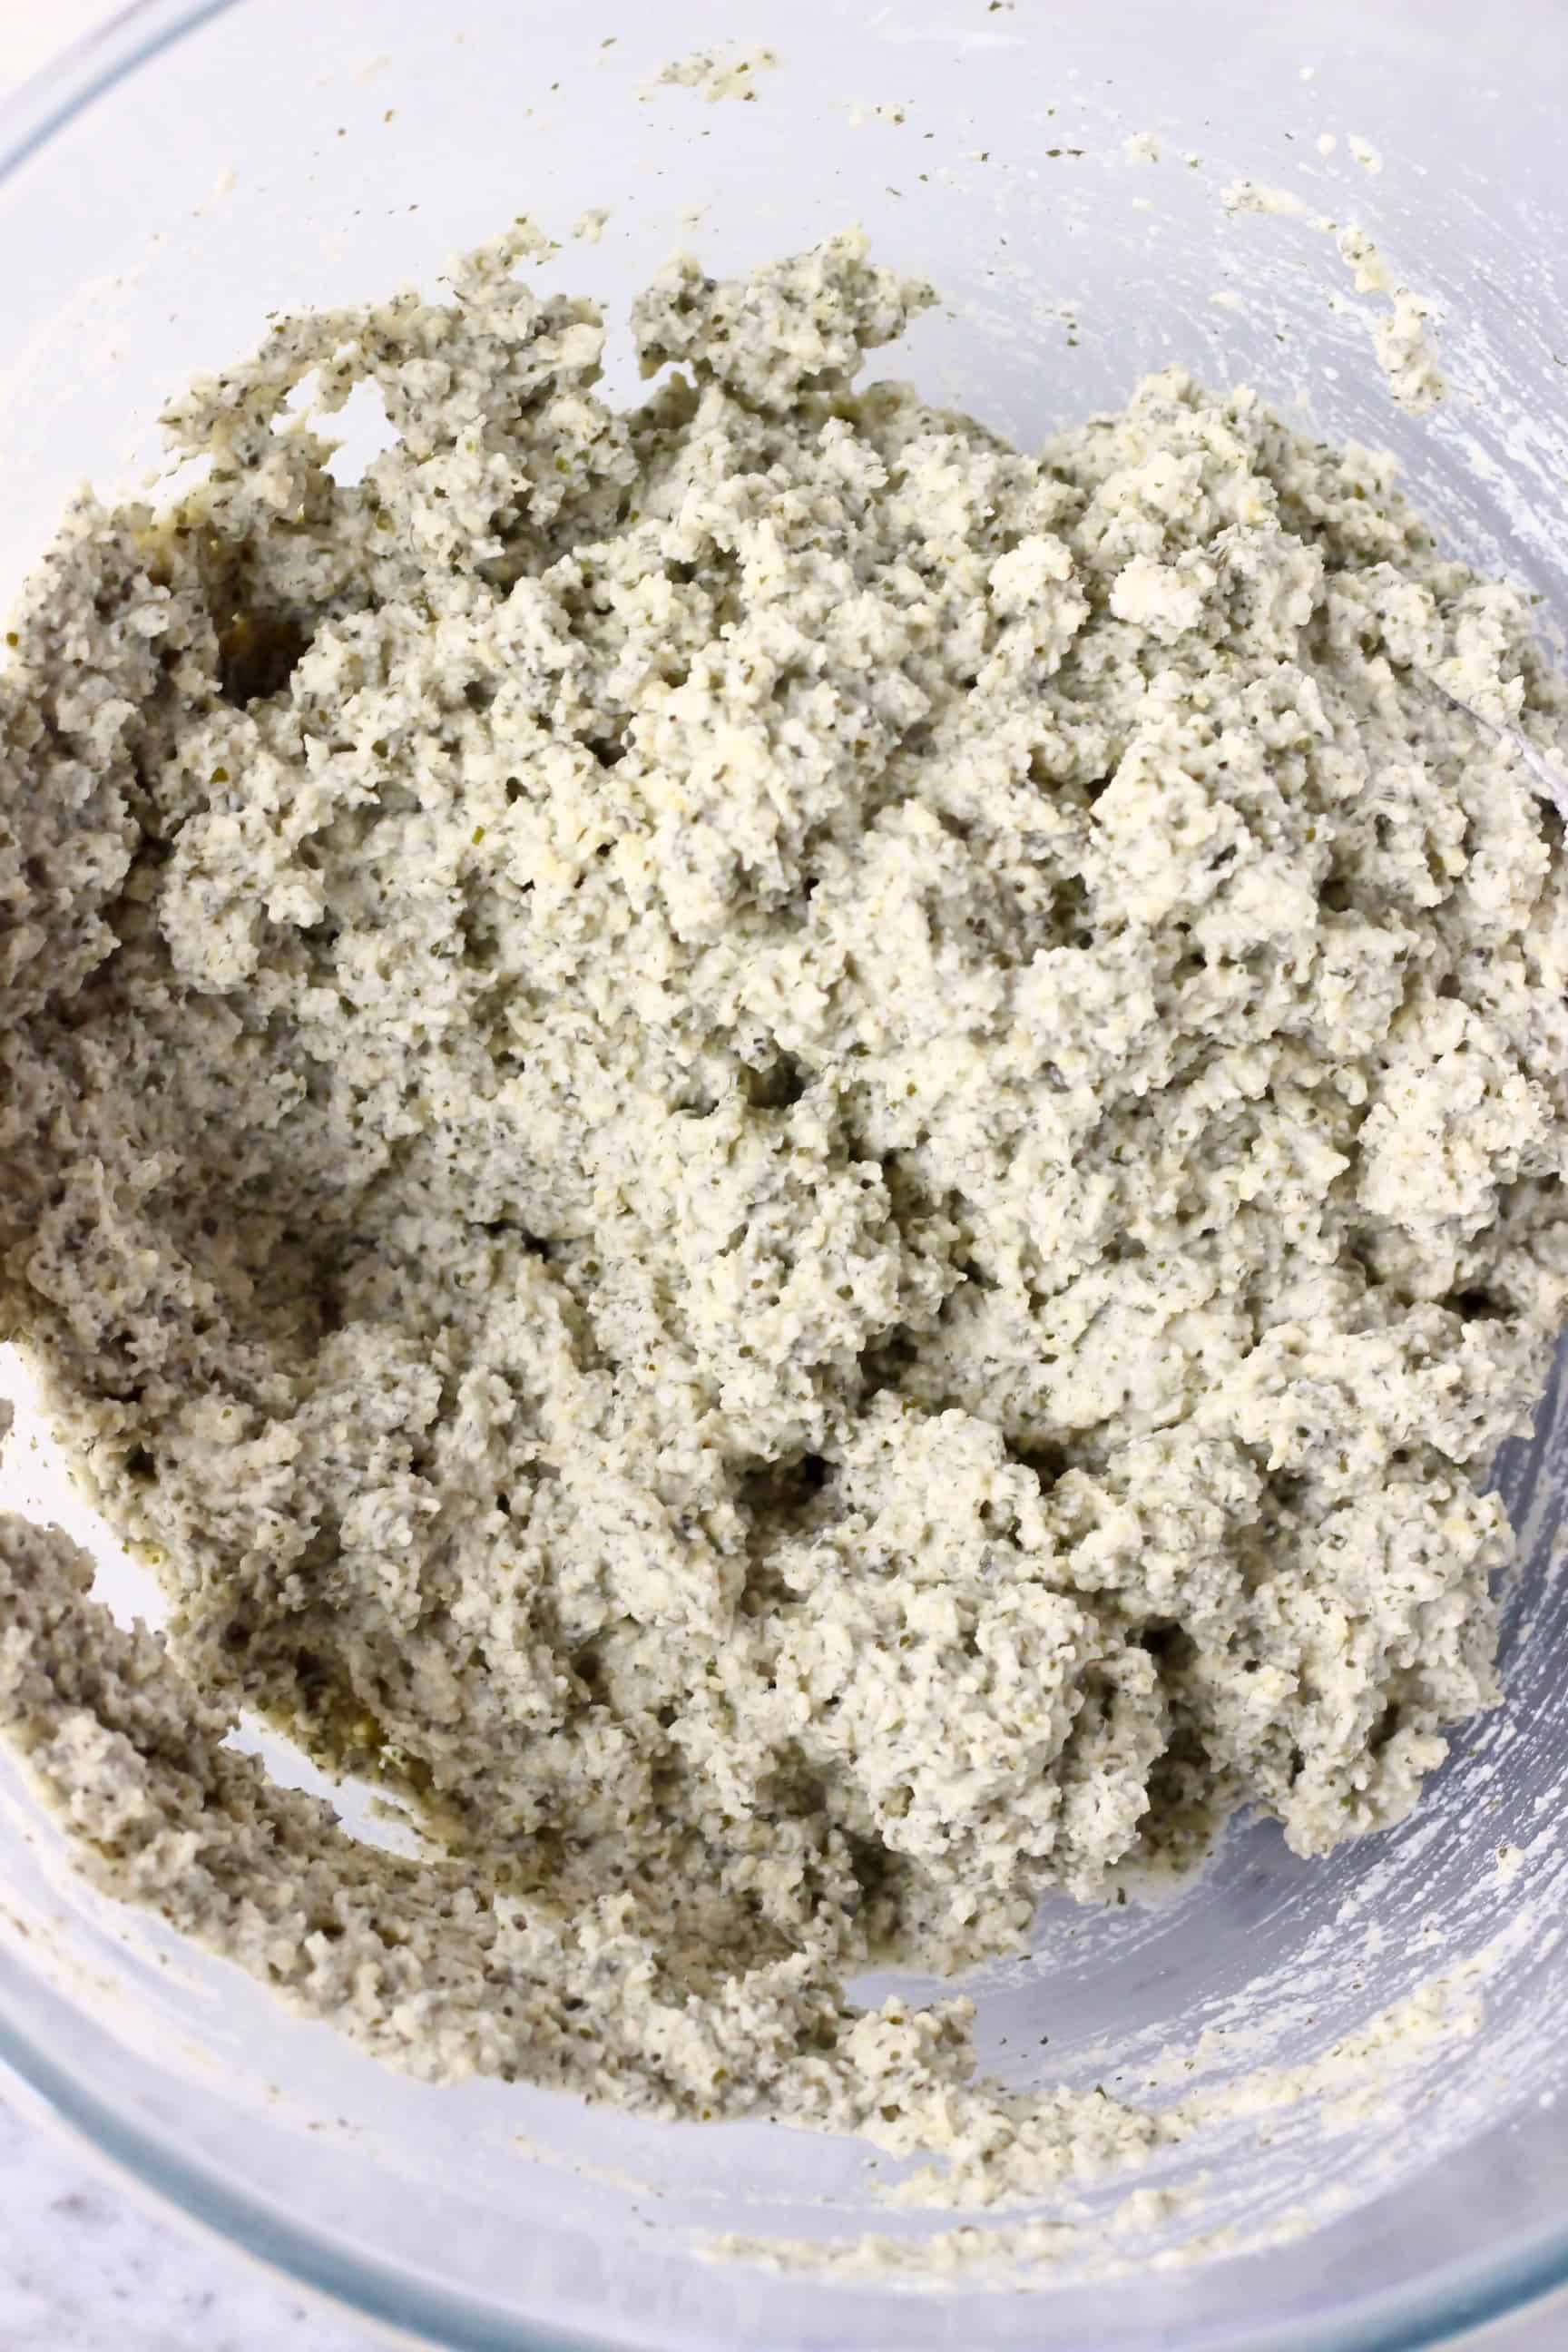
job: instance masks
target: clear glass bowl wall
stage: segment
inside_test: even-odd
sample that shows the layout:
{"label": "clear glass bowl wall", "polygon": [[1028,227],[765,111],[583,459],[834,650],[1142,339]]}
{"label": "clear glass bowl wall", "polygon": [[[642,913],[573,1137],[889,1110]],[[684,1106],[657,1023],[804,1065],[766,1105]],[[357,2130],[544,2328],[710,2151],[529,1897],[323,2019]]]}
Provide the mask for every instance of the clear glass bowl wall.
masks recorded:
{"label": "clear glass bowl wall", "polygon": [[[962,0],[626,7],[622,1],[256,0],[197,8],[155,0],[129,11],[0,117],[0,574],[14,587],[81,478],[123,491],[157,458],[156,406],[195,371],[250,348],[269,309],[353,299],[419,279],[525,209],[560,236],[587,205],[612,207],[601,243],[568,245],[551,271],[617,310],[678,242],[720,270],[750,265],[859,220],[882,257],[932,275],[949,299],[919,325],[897,367],[1026,443],[1176,360],[1213,382],[1247,381],[1329,435],[1394,445],[1415,495],[1459,550],[1538,590],[1548,626],[1563,614],[1568,208],[1559,157],[1568,19],[1552,5],[1322,7]],[[1282,2126],[1269,2148],[1237,2130],[1205,2147],[1215,2212],[1249,2226],[1338,2190],[1338,2218],[1279,2250],[1093,2283],[1043,2274],[1032,2294],[904,2294],[702,2261],[693,2242],[724,2227],[810,2238],[878,2226],[856,2150],[754,2126],[661,2127],[492,2083],[429,2090],[387,2074],[227,1971],[79,1889],[10,1766],[0,1766],[0,2053],[18,2079],[151,2186],[266,2258],[418,2336],[470,2347],[1387,2347],[1439,2340],[1568,2276],[1568,1965],[1557,1945],[1553,1822],[1568,1811],[1568,1731],[1555,1664],[1568,1609],[1548,1570],[1563,1473],[1558,1393],[1504,1472],[1525,1555],[1509,1608],[1507,1707],[1465,1735],[1415,1822],[1320,1865],[1295,1864],[1266,1824],[1237,1832],[1199,1885],[1157,1912],[1047,1913],[1034,1961],[990,1971],[978,1986],[986,2050],[1048,2047],[1052,2077],[1095,2080],[1245,2000],[1274,2024],[1257,2054],[1289,2063],[1324,2051],[1430,1976],[1496,1946],[1479,2032],[1419,2078],[1419,2097],[1341,2134]],[[1394,414],[1332,242],[1301,220],[1231,216],[1219,192],[1237,176],[1281,186],[1373,232],[1405,277],[1444,306],[1450,401],[1428,421]],[[149,1606],[147,1588],[68,1490],[9,1355],[23,1424],[0,1494],[89,1537],[117,1602]],[[716,39],[772,43],[783,60],[750,106],[647,85],[666,60]],[[1140,163],[1123,142],[1147,131],[1163,160]],[[1381,173],[1356,163],[1347,133],[1379,151]],[[632,390],[624,336],[612,390]]]}

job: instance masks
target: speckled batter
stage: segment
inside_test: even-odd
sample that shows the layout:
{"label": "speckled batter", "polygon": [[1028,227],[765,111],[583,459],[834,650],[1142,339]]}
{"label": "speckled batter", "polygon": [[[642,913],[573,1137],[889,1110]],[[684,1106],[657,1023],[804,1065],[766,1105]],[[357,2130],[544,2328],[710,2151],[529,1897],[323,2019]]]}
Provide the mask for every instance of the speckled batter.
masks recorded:
{"label": "speckled batter", "polygon": [[[1491,1580],[1510,1538],[1474,1477],[1528,1416],[1568,1288],[1568,902],[1561,835],[1500,725],[1544,744],[1564,698],[1532,650],[1525,600],[1442,557],[1376,457],[1300,440],[1245,390],[1215,399],[1175,371],[1034,457],[858,370],[931,297],[842,238],[735,284],[673,265],[635,308],[650,399],[626,415],[599,396],[599,317],[512,274],[539,242],[523,229],[464,265],[450,299],[279,320],[258,358],[193,390],[171,423],[211,472],[170,511],[78,505],[28,595],[0,695],[3,1307],[104,1510],[157,1567],[174,1607],[167,1640],[112,1625],[65,1539],[9,1521],[0,1549],[0,1717],[68,1822],[86,1867],[409,2068],[529,2075],[669,2114],[771,2114],[952,2156],[957,2193],[984,2200],[1159,2144],[1180,2118],[973,2083],[966,2002],[857,2013],[844,1984],[872,1958],[945,1967],[1021,1944],[1043,1891],[1101,1899],[1134,1873],[1188,1866],[1232,1812],[1260,1808],[1309,1855],[1400,1816],[1456,1724],[1493,1698]],[[246,1707],[422,1808],[431,1859],[372,1853],[223,1741]],[[323,408],[374,383],[398,438],[347,487],[285,399],[312,370]]]}

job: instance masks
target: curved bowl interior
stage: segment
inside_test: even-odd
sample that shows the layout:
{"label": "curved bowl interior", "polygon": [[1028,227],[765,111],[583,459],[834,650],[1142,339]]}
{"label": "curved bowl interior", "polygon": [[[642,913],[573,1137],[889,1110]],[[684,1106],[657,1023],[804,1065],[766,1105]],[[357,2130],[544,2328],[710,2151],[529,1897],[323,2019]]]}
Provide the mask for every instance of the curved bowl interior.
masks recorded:
{"label": "curved bowl interior", "polygon": [[[1034,0],[745,0],[731,7],[401,0],[252,0],[222,9],[144,5],[12,109],[0,205],[9,292],[0,324],[0,570],[13,585],[80,478],[122,490],[160,457],[153,419],[163,394],[258,340],[268,310],[360,298],[420,279],[526,208],[564,241],[548,276],[603,298],[614,317],[677,243],[719,271],[750,265],[859,220],[881,257],[931,275],[946,296],[891,364],[1020,440],[1124,397],[1141,373],[1178,360],[1210,381],[1245,381],[1328,435],[1394,445],[1416,498],[1459,551],[1526,579],[1562,618],[1568,247],[1558,134],[1568,23],[1543,5],[1259,8],[1244,0],[1040,7]],[[1239,1830],[1199,1884],[1161,1907],[1098,1915],[1048,1908],[1035,1955],[979,1982],[984,2049],[1005,2072],[1137,2088],[1173,2045],[1204,2081],[1235,2067],[1316,2065],[1335,2095],[1227,2121],[1137,2185],[1176,2186],[1204,2169],[1207,2258],[1176,2263],[1193,2219],[1127,2214],[1114,2187],[1085,2197],[1074,2252],[1011,2294],[963,2275],[928,2292],[704,2260],[700,2241],[719,2230],[828,2242],[876,2225],[918,2240],[941,2221],[873,2208],[859,2151],[754,2126],[658,2126],[492,2083],[431,2090],[384,2073],[233,1973],[80,1889],[8,1764],[0,1768],[0,2055],[114,2158],[256,2252],[403,2327],[461,2346],[1048,2347],[1379,2347],[1434,2340],[1568,2273],[1568,2035],[1557,1823],[1568,1795],[1568,1744],[1555,1666],[1568,1607],[1552,1565],[1568,1416],[1559,1387],[1501,1474],[1525,1554],[1508,1612],[1509,1702],[1460,1737],[1425,1807],[1401,1829],[1314,1865],[1293,1861],[1266,1824]],[[1428,420],[1394,412],[1334,243],[1301,216],[1231,213],[1220,193],[1239,177],[1289,190],[1310,211],[1363,225],[1442,310],[1450,399]],[[10,1449],[3,1498],[89,1535],[117,1602],[153,1605],[137,1575],[65,1487],[19,1364],[5,1360],[25,1425]],[[744,106],[649,84],[661,64],[715,37],[774,46],[782,60]],[[1436,1981],[1376,2103],[1358,2101],[1354,2037]],[[611,208],[598,244],[566,236],[588,205]],[[625,334],[612,345],[612,392],[634,389]],[[1254,2242],[1296,2216],[1313,2226],[1269,2249]]]}

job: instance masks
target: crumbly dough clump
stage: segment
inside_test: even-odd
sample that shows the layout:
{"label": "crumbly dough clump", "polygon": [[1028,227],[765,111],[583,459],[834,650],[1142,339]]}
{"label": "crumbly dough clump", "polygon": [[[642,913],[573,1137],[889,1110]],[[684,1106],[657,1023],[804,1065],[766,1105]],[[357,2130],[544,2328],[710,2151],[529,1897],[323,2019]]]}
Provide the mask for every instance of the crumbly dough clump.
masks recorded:
{"label": "crumbly dough clump", "polygon": [[[156,1563],[173,1604],[167,1640],[114,1629],[63,1539],[11,1523],[1,1550],[0,1706],[94,1870],[407,2066],[521,2074],[681,2114],[768,2112],[952,2151],[986,2194],[1162,2135],[1109,2101],[968,2089],[967,2005],[856,2013],[844,1981],[875,1958],[947,1966],[1018,1944],[1044,1891],[1100,1898],[1138,1868],[1185,1865],[1237,1809],[1259,1807],[1309,1855],[1403,1814],[1456,1723],[1493,1699],[1491,1580],[1510,1537],[1474,1476],[1527,1417],[1568,1292],[1568,906],[1562,835],[1510,746],[1447,698],[1544,741],[1563,698],[1531,649],[1525,600],[1440,555],[1377,457],[1301,440],[1245,390],[1215,399],[1173,370],[1035,457],[858,369],[930,297],[843,237],[735,284],[673,265],[635,307],[647,405],[605,404],[596,311],[519,281],[526,230],[464,264],[451,298],[278,320],[258,359],[193,389],[171,421],[208,477],[169,510],[79,504],[30,592],[0,700],[4,1306],[109,1517]],[[371,1853],[223,1741],[245,1707],[416,1802],[441,1853],[423,1864]],[[287,397],[313,371],[321,408],[374,383],[397,438],[350,485]]]}

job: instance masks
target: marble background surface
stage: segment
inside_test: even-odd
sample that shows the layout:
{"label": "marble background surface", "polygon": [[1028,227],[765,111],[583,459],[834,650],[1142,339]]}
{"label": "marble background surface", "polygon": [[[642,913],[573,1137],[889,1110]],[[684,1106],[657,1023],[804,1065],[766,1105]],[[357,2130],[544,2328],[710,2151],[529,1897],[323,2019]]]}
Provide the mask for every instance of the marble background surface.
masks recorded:
{"label": "marble background surface", "polygon": [[[37,2115],[8,2100],[0,2076],[0,2352],[375,2352],[394,2340],[300,2296],[228,2246],[155,2208]],[[115,10],[103,0],[0,0],[0,95]],[[1466,2338],[1464,2352],[1560,2352],[1568,2342],[1568,2297]]]}
{"label": "marble background surface", "polygon": [[296,2295],[226,2245],[155,2212],[52,2129],[0,2103],[0,2345],[5,2352],[371,2352],[392,2342]]}

